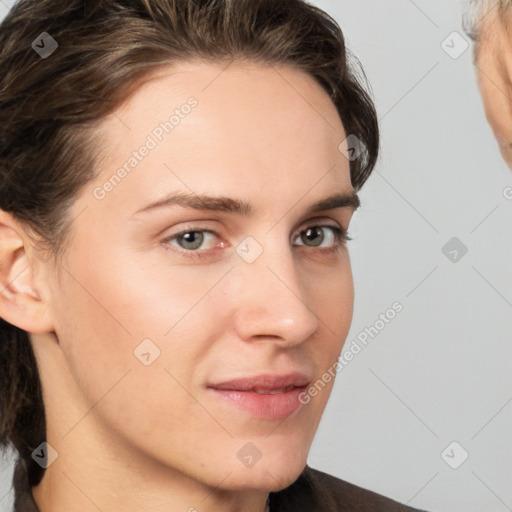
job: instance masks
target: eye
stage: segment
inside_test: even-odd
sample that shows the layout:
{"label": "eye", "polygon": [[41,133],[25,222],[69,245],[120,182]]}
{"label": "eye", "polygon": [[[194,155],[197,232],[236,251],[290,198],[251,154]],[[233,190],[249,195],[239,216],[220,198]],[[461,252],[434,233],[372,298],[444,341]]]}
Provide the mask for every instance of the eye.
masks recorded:
{"label": "eye", "polygon": [[[225,247],[225,243],[221,242],[216,244],[214,239],[218,238],[218,234],[211,230],[191,227],[163,240],[164,246],[170,250],[169,245],[177,247],[176,252],[187,257],[196,258],[200,258],[208,256],[209,249],[221,248]],[[347,241],[352,239],[347,235],[347,231],[338,226],[328,225],[320,225],[316,224],[307,227],[301,231],[295,239],[299,238],[303,243],[298,245],[303,245],[310,248],[322,248],[327,251],[334,251],[345,245]],[[205,242],[209,242],[210,247],[204,247]],[[325,235],[325,230],[329,230],[330,234]]]}
{"label": "eye", "polygon": [[[305,230],[301,231],[298,238],[308,247],[320,247],[337,248],[345,244],[348,240],[352,239],[347,235],[346,231],[338,226],[326,225],[314,225],[306,228]],[[330,235],[325,235],[323,230],[327,229],[331,231]],[[327,245],[321,245],[326,241],[327,241]]]}
{"label": "eye", "polygon": [[170,242],[175,239],[178,243],[178,247],[187,251],[196,251],[201,247],[205,240],[211,239],[216,237],[216,233],[210,230],[202,229],[195,230],[190,230],[179,233],[170,238],[166,239],[165,242]]}

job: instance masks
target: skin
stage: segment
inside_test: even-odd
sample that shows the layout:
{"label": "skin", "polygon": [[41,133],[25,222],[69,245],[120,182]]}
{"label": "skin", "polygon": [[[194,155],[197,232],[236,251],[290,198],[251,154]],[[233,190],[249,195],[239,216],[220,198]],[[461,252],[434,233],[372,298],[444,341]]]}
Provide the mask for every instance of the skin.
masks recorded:
{"label": "skin", "polygon": [[[333,384],[332,380],[308,403],[283,420],[260,419],[220,401],[205,388],[207,383],[266,373],[307,372],[315,382],[338,358],[351,323],[354,291],[348,248],[342,241],[337,249],[330,228],[320,230],[321,248],[299,237],[309,225],[333,225],[347,229],[354,207],[343,207],[305,215],[309,205],[336,192],[353,193],[348,160],[337,148],[346,135],[335,107],[324,90],[308,74],[290,67],[237,62],[230,65],[197,61],[163,68],[100,126],[103,156],[97,178],[82,189],[72,206],[72,238],[61,268],[37,256],[24,227],[0,210],[2,289],[0,314],[8,321],[29,332],[41,373],[47,418],[47,441],[59,454],[33,493],[41,512],[96,511],[150,512],[207,511],[263,512],[268,493],[289,486],[301,473]],[[175,190],[240,198],[254,206],[254,216],[193,210],[175,206],[132,217],[137,210]],[[101,201],[92,195],[142,144],[156,126],[193,95],[199,105]],[[188,246],[172,236],[188,228],[215,230],[200,248],[204,256],[199,261],[182,255]],[[247,263],[234,250],[249,235],[259,242],[264,252],[252,263]],[[133,350],[148,337],[162,353],[147,367],[134,356]],[[261,452],[261,459],[251,469],[242,464],[236,454],[249,441]]]}
{"label": "skin", "polygon": [[498,10],[494,9],[484,16],[479,26],[478,41],[474,59],[476,66],[478,83],[484,106],[486,117],[498,143],[501,155],[512,171],[512,39],[504,21],[498,14]]}

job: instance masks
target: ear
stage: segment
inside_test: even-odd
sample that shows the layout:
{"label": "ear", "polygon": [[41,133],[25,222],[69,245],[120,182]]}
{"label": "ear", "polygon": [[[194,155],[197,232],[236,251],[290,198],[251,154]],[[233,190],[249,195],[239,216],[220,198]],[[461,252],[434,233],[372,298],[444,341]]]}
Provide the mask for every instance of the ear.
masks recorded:
{"label": "ear", "polygon": [[12,215],[0,209],[0,316],[9,323],[25,331],[35,334],[49,332],[54,330],[47,294],[42,294],[34,280],[36,273],[36,266],[42,267],[43,261],[34,257],[33,244],[28,235]]}

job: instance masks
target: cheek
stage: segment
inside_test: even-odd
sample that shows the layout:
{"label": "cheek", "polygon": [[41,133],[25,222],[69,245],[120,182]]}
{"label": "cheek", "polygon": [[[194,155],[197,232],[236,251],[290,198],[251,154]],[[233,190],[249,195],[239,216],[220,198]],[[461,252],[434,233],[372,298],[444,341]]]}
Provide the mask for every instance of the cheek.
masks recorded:
{"label": "cheek", "polygon": [[504,75],[498,72],[496,65],[487,63],[485,69],[485,75],[483,71],[478,73],[477,77],[486,117],[497,139],[503,141],[512,142],[512,111],[504,93],[509,87]]}
{"label": "cheek", "polygon": [[310,412],[310,419],[314,424],[314,431],[318,425],[338,374],[336,364],[350,329],[353,314],[354,294],[354,286],[348,250],[339,257],[339,262],[324,273],[310,274],[307,283],[308,288],[311,292],[310,299],[311,308],[319,318],[319,326],[318,335],[314,336],[308,343],[308,357],[315,361],[317,372],[313,380],[313,389],[310,388],[309,403],[305,410]]}
{"label": "cheek", "polygon": [[[158,276],[152,274],[144,266],[105,252],[97,261],[85,252],[77,252],[66,268],[67,272],[63,272],[64,278],[56,296],[55,311],[55,326],[61,347],[71,371],[88,397],[89,401],[93,402],[104,393],[107,387],[131,369],[145,368],[142,361],[148,351],[150,360],[156,358],[154,365],[164,368],[171,358],[168,348],[175,338],[174,333],[185,324],[186,315],[200,299],[205,286],[192,286],[177,272],[159,272]],[[190,345],[186,345],[181,356],[182,360],[194,356],[186,354]],[[146,374],[150,381],[155,372]]]}
{"label": "cheek", "polygon": [[194,388],[194,383],[208,344],[212,323],[204,318],[205,306],[200,300],[218,279],[218,273],[212,272],[204,279],[191,280],[176,267],[166,272],[161,270],[155,275],[142,265],[134,265],[127,260],[103,258],[93,266],[87,264],[88,258],[84,254],[67,267],[56,307],[56,330],[71,378],[76,384],[86,403],[85,410],[94,409],[87,421],[99,415],[109,431],[134,443],[143,442],[149,446],[154,442],[156,452],[162,439],[154,436],[155,425],[165,426],[166,432],[188,439],[192,446],[195,434],[192,428],[183,430],[183,417],[175,412],[181,410],[192,424],[203,425],[208,419],[195,400],[185,390]]}
{"label": "cheek", "polygon": [[354,290],[353,280],[348,253],[345,258],[340,258],[340,265],[334,268],[321,278],[317,276],[314,287],[312,275],[310,284],[311,296],[311,307],[320,319],[318,336],[314,336],[308,344],[308,357],[315,362],[316,373],[309,388],[305,392],[303,413],[312,439],[317,429],[333,388],[335,380],[338,376],[337,362],[350,328],[353,314]]}
{"label": "cheek", "polygon": [[331,334],[336,339],[338,344],[343,342],[347,335],[352,319],[354,299],[354,285],[348,250],[345,249],[338,258],[338,263],[315,273],[305,272],[305,279],[310,293],[312,309],[324,323],[320,323],[326,334]]}
{"label": "cheek", "polygon": [[215,299],[222,286],[222,277],[230,268],[225,265],[173,265],[159,252],[145,255],[119,251],[105,246],[102,256],[95,261],[93,255],[86,252],[86,243],[81,250],[77,250],[67,266],[64,283],[58,294],[56,331],[72,373],[90,403],[94,403],[108,388],[130,370],[129,380],[134,383],[133,394],[146,389],[153,389],[152,395],[157,403],[160,392],[171,396],[182,396],[178,382],[188,387],[204,377],[203,369],[209,348],[222,336],[226,328],[225,321],[230,318],[223,302]]}

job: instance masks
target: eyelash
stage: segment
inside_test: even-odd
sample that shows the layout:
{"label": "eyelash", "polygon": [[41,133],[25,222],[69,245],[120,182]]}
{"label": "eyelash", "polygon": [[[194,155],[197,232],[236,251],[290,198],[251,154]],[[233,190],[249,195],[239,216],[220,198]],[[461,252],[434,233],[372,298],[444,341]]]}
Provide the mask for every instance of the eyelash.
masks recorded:
{"label": "eyelash", "polygon": [[[215,231],[208,229],[202,229],[199,227],[190,227],[163,240],[164,248],[189,258],[196,259],[204,258],[210,255],[206,253],[211,250],[203,250],[171,249],[169,242],[182,236],[189,233],[209,233],[216,236],[218,235]],[[334,243],[332,247],[326,248],[319,248],[320,251],[330,253],[336,252],[349,241],[353,239],[348,235],[346,230],[337,226],[321,224],[312,224],[304,227],[299,233],[299,235],[305,231],[312,228],[330,228],[334,233]],[[315,247],[310,247],[310,249],[315,249]],[[301,246],[306,248],[309,246]]]}

